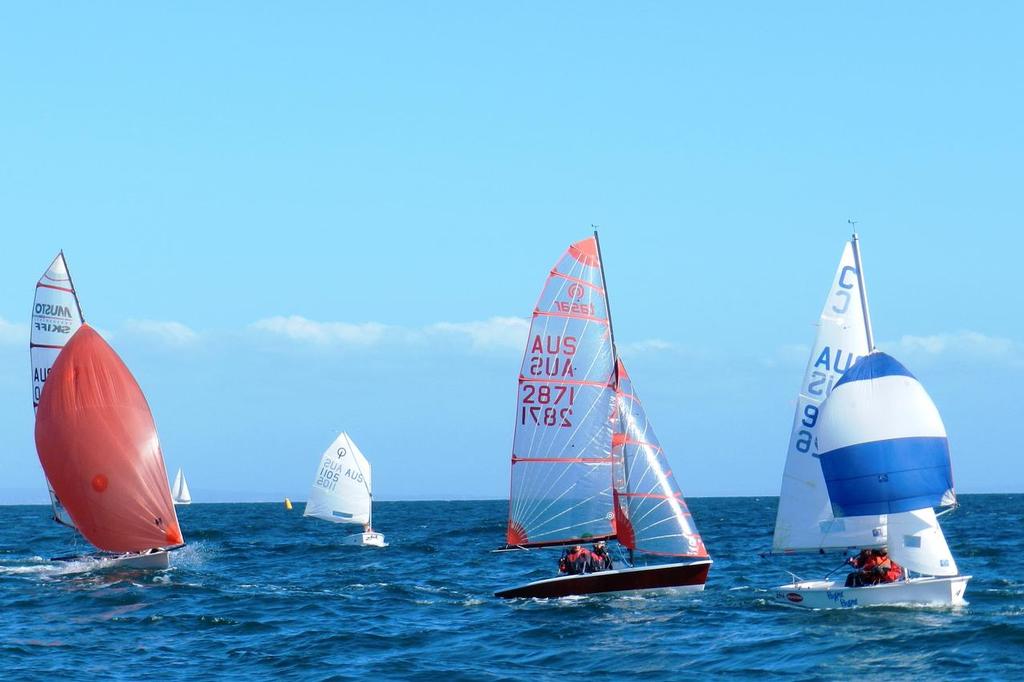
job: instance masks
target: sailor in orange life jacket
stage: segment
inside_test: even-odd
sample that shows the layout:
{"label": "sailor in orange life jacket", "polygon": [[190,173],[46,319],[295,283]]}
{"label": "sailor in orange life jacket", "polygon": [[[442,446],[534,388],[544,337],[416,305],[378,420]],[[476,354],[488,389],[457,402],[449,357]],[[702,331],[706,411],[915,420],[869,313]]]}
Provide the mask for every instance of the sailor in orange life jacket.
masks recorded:
{"label": "sailor in orange life jacket", "polygon": [[594,557],[592,553],[580,545],[575,545],[570,549],[565,551],[559,561],[559,572],[569,575],[577,575],[592,572],[593,562]]}
{"label": "sailor in orange life jacket", "polygon": [[863,549],[856,557],[852,557],[846,561],[858,570],[850,573],[847,577],[845,587],[858,587],[893,582],[902,578],[902,568],[889,558],[885,548],[871,550]]}
{"label": "sailor in orange life jacket", "polygon": [[593,571],[598,572],[596,571],[613,570],[612,560],[606,549],[606,542],[602,540],[595,543],[592,551]]}

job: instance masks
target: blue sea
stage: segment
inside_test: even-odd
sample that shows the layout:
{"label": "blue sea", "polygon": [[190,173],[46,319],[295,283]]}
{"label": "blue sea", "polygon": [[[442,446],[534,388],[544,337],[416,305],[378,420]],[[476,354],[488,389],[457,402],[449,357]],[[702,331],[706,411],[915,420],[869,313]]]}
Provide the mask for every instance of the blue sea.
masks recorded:
{"label": "blue sea", "polygon": [[558,551],[490,553],[503,540],[507,503],[502,501],[377,503],[374,522],[392,544],[386,549],[342,548],[335,543],[343,529],[301,517],[301,504],[288,513],[281,504],[197,504],[177,509],[189,546],[173,554],[172,569],[151,573],[127,570],[75,572],[75,566],[52,565],[44,559],[76,548],[66,532],[49,521],[46,507],[0,506],[0,665],[4,679],[235,679],[445,679],[449,680],[766,678],[841,679],[1024,679],[1024,495],[964,495],[961,508],[942,520],[962,572],[972,574],[967,607],[956,609],[871,608],[844,612],[811,612],[785,609],[766,604],[767,590],[786,579],[785,567],[812,578],[837,566],[835,558],[762,559],[757,554],[770,546],[776,498],[696,498],[689,503],[715,562],[705,592],[692,595],[593,596],[555,600],[497,600],[493,590],[553,574]]}

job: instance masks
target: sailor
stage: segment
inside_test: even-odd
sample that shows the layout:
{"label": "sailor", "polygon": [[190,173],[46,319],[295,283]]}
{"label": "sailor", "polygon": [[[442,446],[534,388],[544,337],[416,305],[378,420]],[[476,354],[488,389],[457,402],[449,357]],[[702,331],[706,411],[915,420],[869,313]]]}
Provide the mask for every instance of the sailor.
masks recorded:
{"label": "sailor", "polygon": [[858,570],[848,573],[844,587],[858,587],[871,584],[874,584],[875,578],[873,571],[876,563],[876,558],[874,552],[869,549],[862,549],[857,556],[848,558],[846,562]]}
{"label": "sailor", "polygon": [[887,549],[883,547],[874,551],[875,562],[872,571],[874,575],[876,583],[890,583],[900,580],[903,576],[903,569],[894,561],[888,556]]}
{"label": "sailor", "polygon": [[613,570],[612,560],[607,550],[605,541],[601,540],[594,543],[592,553],[593,571]]}
{"label": "sailor", "polygon": [[565,551],[559,561],[559,569],[561,573],[568,575],[577,575],[591,572],[593,564],[593,556],[591,552],[580,545],[575,545],[570,549]]}

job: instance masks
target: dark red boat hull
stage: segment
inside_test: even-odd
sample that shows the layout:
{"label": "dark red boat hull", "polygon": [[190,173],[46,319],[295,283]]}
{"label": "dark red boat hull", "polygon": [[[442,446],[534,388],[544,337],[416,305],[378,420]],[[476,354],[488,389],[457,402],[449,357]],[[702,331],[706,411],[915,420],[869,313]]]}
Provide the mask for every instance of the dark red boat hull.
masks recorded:
{"label": "dark red boat hull", "polygon": [[680,588],[703,589],[712,561],[707,559],[691,562],[649,566],[600,572],[582,575],[564,576],[537,581],[524,585],[496,592],[495,596],[503,598],[551,598],[612,592]]}

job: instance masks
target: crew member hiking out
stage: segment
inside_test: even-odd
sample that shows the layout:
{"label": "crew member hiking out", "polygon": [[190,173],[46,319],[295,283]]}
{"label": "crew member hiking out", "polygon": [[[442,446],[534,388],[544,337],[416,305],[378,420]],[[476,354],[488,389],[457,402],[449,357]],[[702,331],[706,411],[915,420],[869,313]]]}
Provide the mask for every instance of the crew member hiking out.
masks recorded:
{"label": "crew member hiking out", "polygon": [[613,565],[612,560],[607,551],[606,542],[602,540],[595,543],[592,551],[593,571],[613,570]]}
{"label": "crew member hiking out", "polygon": [[568,575],[578,575],[592,572],[594,563],[594,556],[590,551],[580,545],[576,545],[565,551],[559,561],[559,572]]}

